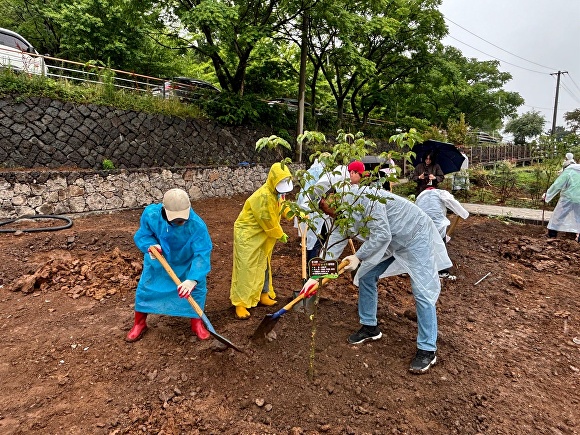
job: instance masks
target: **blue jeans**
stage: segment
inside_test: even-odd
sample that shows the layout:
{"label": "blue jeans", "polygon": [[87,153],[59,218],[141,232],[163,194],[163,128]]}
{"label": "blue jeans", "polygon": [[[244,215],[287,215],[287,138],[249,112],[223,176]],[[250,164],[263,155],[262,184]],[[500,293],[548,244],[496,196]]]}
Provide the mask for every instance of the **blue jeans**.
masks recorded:
{"label": "blue jeans", "polygon": [[[362,325],[375,326],[379,323],[377,321],[378,295],[377,284],[380,277],[394,260],[394,257],[390,257],[375,266],[363,276],[359,276],[359,292],[358,309],[360,322]],[[413,284],[413,278],[410,279],[416,306],[418,330],[417,341],[417,348],[422,350],[431,351],[436,351],[437,329],[437,323],[436,310],[435,306],[426,300],[415,288]]]}

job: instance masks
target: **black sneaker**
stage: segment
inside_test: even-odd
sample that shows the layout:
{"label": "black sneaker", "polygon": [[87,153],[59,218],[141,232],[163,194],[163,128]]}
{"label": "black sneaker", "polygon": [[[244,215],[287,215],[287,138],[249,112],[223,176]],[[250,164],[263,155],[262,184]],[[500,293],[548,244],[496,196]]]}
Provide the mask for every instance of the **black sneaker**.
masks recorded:
{"label": "black sneaker", "polygon": [[434,351],[427,351],[418,349],[416,354],[414,358],[411,363],[409,370],[413,373],[422,374],[427,372],[431,366],[435,365],[437,361],[436,352]]}
{"label": "black sneaker", "polygon": [[348,341],[351,344],[359,344],[364,342],[368,340],[377,340],[382,337],[382,333],[378,326],[373,326],[363,325],[359,331],[349,336]]}

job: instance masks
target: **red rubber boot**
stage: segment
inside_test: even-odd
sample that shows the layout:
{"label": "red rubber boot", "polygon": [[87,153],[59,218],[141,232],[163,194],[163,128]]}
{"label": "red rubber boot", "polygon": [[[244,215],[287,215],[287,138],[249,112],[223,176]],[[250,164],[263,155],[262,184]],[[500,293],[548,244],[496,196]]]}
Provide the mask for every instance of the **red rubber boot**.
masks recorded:
{"label": "red rubber boot", "polygon": [[127,335],[125,340],[128,342],[134,342],[139,340],[147,330],[147,326],[146,322],[147,314],[135,311],[135,316],[134,325]]}
{"label": "red rubber boot", "polygon": [[205,340],[209,338],[210,337],[210,333],[208,332],[203,324],[202,320],[199,318],[192,318],[191,321],[191,329],[194,334],[201,340]]}

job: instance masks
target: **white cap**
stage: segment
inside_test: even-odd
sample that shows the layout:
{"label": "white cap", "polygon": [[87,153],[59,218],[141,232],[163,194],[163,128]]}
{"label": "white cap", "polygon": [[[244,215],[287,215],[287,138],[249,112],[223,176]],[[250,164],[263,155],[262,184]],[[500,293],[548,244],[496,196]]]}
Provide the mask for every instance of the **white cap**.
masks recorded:
{"label": "white cap", "polygon": [[573,158],[573,154],[571,153],[566,153],[565,158],[568,160],[572,160]]}
{"label": "white cap", "polygon": [[163,201],[163,206],[165,210],[168,221],[171,221],[175,219],[183,219],[187,220],[189,216],[191,204],[188,194],[181,189],[175,188],[169,190],[164,194]]}
{"label": "white cap", "polygon": [[291,179],[290,178],[286,178],[278,183],[276,187],[277,192],[282,194],[287,193],[293,190],[293,183]]}

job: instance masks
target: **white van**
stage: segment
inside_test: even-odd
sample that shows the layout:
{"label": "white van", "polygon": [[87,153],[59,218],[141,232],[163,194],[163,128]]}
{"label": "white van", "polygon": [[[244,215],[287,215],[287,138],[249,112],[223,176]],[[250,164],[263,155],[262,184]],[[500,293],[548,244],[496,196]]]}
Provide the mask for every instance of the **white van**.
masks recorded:
{"label": "white van", "polygon": [[42,75],[46,76],[48,71],[43,58],[25,38],[14,32],[0,27],[0,68],[10,68],[16,71],[22,72],[30,74]]}

